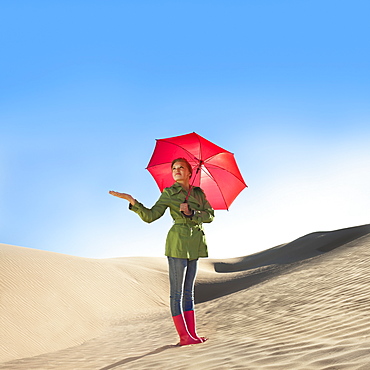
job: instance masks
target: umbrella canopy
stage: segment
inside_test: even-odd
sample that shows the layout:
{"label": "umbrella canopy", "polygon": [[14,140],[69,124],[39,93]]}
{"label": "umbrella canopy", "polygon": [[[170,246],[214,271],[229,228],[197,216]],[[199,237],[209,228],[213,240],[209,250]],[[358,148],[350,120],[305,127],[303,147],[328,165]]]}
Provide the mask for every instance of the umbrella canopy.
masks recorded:
{"label": "umbrella canopy", "polygon": [[171,164],[174,159],[182,157],[188,160],[193,169],[193,174],[191,182],[191,186],[199,186],[205,192],[207,199],[213,208],[217,210],[228,209],[231,204],[240,192],[247,186],[240,172],[234,157],[234,154],[216,145],[194,132],[189,134],[174,137],[156,140],[156,145],[154,151],[146,169],[152,174],[161,192],[166,187],[171,186],[174,182],[171,169]]}

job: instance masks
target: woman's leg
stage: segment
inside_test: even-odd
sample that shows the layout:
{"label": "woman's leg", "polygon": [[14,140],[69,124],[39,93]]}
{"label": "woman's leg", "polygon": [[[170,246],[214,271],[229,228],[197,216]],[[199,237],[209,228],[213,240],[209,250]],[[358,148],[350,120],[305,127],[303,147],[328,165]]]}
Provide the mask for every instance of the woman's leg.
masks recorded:
{"label": "woman's leg", "polygon": [[168,257],[169,269],[170,291],[170,307],[172,316],[176,316],[182,313],[182,300],[184,280],[185,276],[185,272],[187,265],[187,260],[180,258]]}
{"label": "woman's leg", "polygon": [[198,259],[188,261],[184,284],[183,305],[184,316],[187,326],[189,332],[191,336],[204,342],[208,339],[204,337],[199,337],[196,331],[196,322],[194,308],[194,292],[195,280],[197,272]]}
{"label": "woman's leg", "polygon": [[185,273],[187,266],[187,260],[178,258],[168,257],[169,268],[170,288],[170,304],[172,316],[175,326],[180,338],[180,345],[187,345],[200,343],[203,341],[198,338],[193,338],[190,334],[187,327],[182,310],[182,298]]}
{"label": "woman's leg", "polygon": [[197,272],[197,268],[198,260],[196,259],[194,260],[186,260],[187,262],[187,267],[186,271],[185,276],[183,295],[183,311],[189,311],[194,310],[194,290],[195,280]]}

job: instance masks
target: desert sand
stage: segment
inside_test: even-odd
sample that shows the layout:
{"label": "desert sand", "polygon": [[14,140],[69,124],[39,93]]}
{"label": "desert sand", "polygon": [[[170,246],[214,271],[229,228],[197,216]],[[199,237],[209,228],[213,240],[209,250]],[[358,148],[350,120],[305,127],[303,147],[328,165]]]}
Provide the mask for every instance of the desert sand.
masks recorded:
{"label": "desert sand", "polygon": [[327,232],[314,232],[291,242],[249,256],[224,260],[201,259],[196,288],[196,308],[199,334],[210,338],[206,343],[190,346],[176,347],[178,339],[170,316],[166,258],[119,258],[98,260],[78,257],[8,245],[0,244],[0,369],[97,369],[102,370],[115,369],[319,369],[370,369],[370,224]]}

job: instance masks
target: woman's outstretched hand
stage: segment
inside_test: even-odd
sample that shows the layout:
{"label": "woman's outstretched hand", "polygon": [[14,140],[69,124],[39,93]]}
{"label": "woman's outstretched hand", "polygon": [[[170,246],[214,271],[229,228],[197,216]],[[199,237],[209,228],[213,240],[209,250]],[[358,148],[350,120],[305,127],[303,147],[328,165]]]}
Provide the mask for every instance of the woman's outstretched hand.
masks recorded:
{"label": "woman's outstretched hand", "polygon": [[122,193],[114,191],[109,191],[109,194],[120,198],[125,199],[131,203],[133,206],[136,202],[136,201],[130,194]]}

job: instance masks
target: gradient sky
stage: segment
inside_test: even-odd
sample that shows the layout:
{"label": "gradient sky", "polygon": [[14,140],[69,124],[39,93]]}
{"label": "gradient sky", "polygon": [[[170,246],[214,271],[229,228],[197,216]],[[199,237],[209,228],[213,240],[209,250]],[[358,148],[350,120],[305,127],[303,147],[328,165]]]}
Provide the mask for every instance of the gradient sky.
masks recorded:
{"label": "gradient sky", "polygon": [[151,225],[145,224],[134,213],[127,210],[127,202],[108,195],[109,190],[128,192],[147,206],[152,206],[159,196],[159,190],[146,168],[157,139],[195,132],[234,153],[248,188],[239,195],[228,211],[216,211],[215,222],[205,226],[211,258],[243,256],[287,242],[311,232],[326,231],[369,223],[370,195],[370,83],[369,20],[370,3],[366,1],[289,0],[189,1],[80,1],[33,1],[0,1],[0,78],[0,242],[85,257],[101,258],[124,256],[163,256],[166,233],[172,223],[169,213]]}

